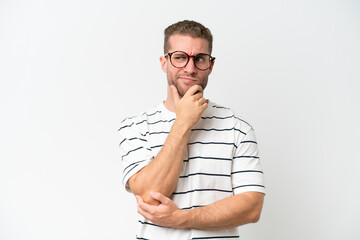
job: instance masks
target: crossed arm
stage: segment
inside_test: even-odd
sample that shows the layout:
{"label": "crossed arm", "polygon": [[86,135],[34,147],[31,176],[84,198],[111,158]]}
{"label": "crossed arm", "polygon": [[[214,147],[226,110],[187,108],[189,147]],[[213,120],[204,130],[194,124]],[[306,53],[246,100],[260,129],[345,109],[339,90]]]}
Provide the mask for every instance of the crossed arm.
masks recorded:
{"label": "crossed arm", "polygon": [[217,229],[221,229],[232,228],[241,225],[258,221],[263,204],[264,194],[257,192],[246,192],[223,199],[207,206],[189,210],[180,210],[173,201],[169,198],[175,189],[180,173],[183,161],[184,154],[191,128],[199,119],[202,113],[207,108],[207,102],[203,97],[201,87],[197,85],[190,88],[181,99],[175,88],[172,87],[172,92],[176,109],[176,119],[170,132],[159,154],[145,167],[129,179],[129,187],[136,197],[138,208],[138,212],[153,223],[160,226],[176,228]]}
{"label": "crossed arm", "polygon": [[173,201],[158,192],[151,192],[151,197],[160,202],[160,205],[155,206],[145,203],[140,196],[136,196],[138,207],[138,212],[153,223],[162,226],[176,228],[192,228],[206,230],[212,230],[232,228],[249,223],[254,223],[259,220],[264,198],[264,194],[259,192],[246,192],[223,199],[207,206],[198,208],[191,210],[180,210]]}
{"label": "crossed arm", "polygon": [[177,184],[182,166],[184,154],[192,126],[200,119],[202,112],[207,108],[208,102],[203,98],[202,89],[199,85],[193,85],[181,99],[175,87],[172,88],[173,97],[176,104],[176,119],[168,136],[160,152],[148,165],[132,176],[129,180],[129,187],[133,194],[141,196],[144,200],[146,202],[153,205],[158,205],[160,202],[150,196],[150,191],[156,191],[161,193],[168,197],[172,194]]}

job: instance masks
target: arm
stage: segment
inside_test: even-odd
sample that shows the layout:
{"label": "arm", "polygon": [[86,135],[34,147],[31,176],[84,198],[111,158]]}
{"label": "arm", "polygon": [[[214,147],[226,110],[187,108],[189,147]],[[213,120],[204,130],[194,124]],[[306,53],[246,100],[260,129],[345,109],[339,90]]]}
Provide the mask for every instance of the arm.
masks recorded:
{"label": "arm", "polygon": [[176,119],[170,132],[159,154],[145,167],[131,177],[129,181],[130,190],[136,195],[140,195],[147,203],[156,205],[160,203],[149,195],[150,191],[157,191],[168,197],[172,194],[177,184],[182,166],[184,154],[190,133],[191,127],[199,120],[202,113],[207,108],[207,102],[202,96],[202,89],[198,84],[189,89],[185,95],[181,99],[175,87],[172,86],[172,91],[176,108]]}
{"label": "arm", "polygon": [[207,206],[198,208],[191,210],[181,210],[176,206],[174,202],[160,193],[151,193],[151,196],[162,203],[158,206],[152,206],[143,202],[142,198],[137,195],[138,211],[139,213],[152,222],[157,225],[176,228],[192,228],[206,230],[214,230],[232,228],[249,223],[253,223],[259,220],[262,208],[264,198],[264,194],[259,192],[245,192],[218,201]]}

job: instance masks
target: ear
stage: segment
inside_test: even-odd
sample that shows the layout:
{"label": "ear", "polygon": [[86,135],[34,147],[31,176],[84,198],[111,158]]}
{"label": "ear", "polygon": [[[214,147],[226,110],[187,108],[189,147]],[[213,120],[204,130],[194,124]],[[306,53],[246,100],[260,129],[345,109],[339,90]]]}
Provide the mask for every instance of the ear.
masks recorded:
{"label": "ear", "polygon": [[210,68],[209,69],[209,74],[212,72],[215,61],[215,59],[214,59],[211,64]]}
{"label": "ear", "polygon": [[163,71],[163,72],[167,73],[167,58],[163,56],[161,56],[160,59],[161,67]]}

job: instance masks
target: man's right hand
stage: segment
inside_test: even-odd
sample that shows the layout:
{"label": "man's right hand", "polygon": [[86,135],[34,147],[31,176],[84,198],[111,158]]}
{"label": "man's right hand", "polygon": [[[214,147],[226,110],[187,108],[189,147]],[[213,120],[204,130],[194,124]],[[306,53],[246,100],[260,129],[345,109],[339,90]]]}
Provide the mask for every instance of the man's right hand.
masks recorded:
{"label": "man's right hand", "polygon": [[208,106],[208,101],[203,96],[203,88],[199,85],[195,85],[188,89],[184,96],[181,98],[175,86],[171,84],[172,93],[175,105],[176,110],[177,122],[189,130],[198,122],[202,114]]}

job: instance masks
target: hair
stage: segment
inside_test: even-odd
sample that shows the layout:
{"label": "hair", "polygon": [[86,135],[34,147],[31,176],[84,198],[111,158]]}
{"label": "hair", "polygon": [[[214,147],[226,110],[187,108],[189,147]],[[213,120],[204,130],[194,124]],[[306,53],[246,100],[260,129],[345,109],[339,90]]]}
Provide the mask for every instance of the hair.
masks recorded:
{"label": "hair", "polygon": [[209,29],[197,22],[189,20],[183,20],[185,21],[180,21],[169,26],[164,30],[164,54],[166,54],[170,48],[169,39],[172,35],[178,34],[183,35],[188,35],[194,38],[202,38],[207,40],[209,44],[209,52],[211,55],[212,49],[212,47],[213,37]]}

